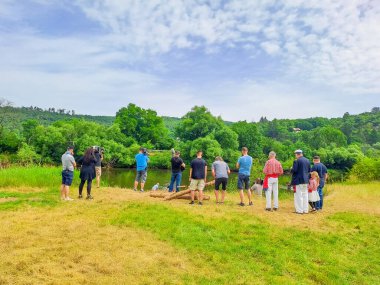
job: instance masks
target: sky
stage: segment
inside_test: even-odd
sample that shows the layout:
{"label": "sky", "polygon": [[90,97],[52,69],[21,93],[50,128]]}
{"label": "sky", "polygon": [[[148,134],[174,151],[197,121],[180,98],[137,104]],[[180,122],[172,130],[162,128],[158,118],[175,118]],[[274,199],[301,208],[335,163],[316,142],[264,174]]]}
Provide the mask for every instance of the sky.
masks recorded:
{"label": "sky", "polygon": [[357,114],[380,105],[380,0],[286,0],[282,1],[268,0],[27,0],[20,1],[0,0],[0,97],[5,98],[17,106],[33,106],[72,109],[81,114],[113,115],[122,107],[132,103],[156,110],[160,115],[181,117],[195,105],[205,105],[212,113],[230,121],[258,121],[263,115],[269,119],[278,118],[339,117],[346,112]]}

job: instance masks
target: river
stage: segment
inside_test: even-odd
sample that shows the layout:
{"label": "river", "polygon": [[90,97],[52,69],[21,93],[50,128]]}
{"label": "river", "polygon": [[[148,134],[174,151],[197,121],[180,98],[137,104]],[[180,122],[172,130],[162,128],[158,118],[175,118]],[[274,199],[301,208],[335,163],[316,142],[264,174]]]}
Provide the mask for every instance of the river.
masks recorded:
{"label": "river", "polygon": [[[136,173],[136,169],[103,169],[102,177],[102,181],[103,185],[111,186],[112,187],[133,188],[134,181]],[[164,186],[169,184],[171,175],[171,170],[149,169],[148,172],[148,176],[145,188],[145,190],[150,190],[156,183],[160,183],[160,186]],[[233,171],[230,175],[228,186],[228,190],[236,190],[237,180],[237,173]],[[189,171],[188,169],[183,172],[182,181],[182,185],[189,185]],[[286,188],[286,183],[290,181],[290,179],[287,175],[280,178],[280,185]],[[208,173],[207,181],[211,181],[213,178],[210,171]],[[255,178],[251,176],[251,186],[254,182]],[[205,190],[213,190],[212,186],[210,186]]]}

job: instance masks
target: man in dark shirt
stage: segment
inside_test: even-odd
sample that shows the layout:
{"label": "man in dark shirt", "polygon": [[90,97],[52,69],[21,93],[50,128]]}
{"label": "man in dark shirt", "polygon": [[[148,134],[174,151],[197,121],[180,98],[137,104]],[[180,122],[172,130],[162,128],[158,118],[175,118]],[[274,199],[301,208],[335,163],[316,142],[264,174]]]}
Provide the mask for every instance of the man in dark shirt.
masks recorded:
{"label": "man in dark shirt", "polygon": [[296,159],[293,164],[292,171],[292,185],[295,186],[294,201],[296,213],[301,214],[308,213],[308,186],[310,170],[310,163],[308,159],[303,156],[302,150],[296,150],[295,153]]}
{"label": "man in dark shirt", "polygon": [[316,171],[318,174],[320,178],[320,182],[317,190],[320,197],[320,201],[317,201],[316,204],[316,209],[318,210],[322,210],[323,204],[323,188],[328,177],[328,171],[326,167],[323,163],[320,162],[320,157],[318,156],[314,156],[313,159],[313,164],[314,164],[311,170],[311,172]]}
{"label": "man in dark shirt", "polygon": [[203,197],[203,191],[206,183],[207,171],[207,165],[206,161],[202,159],[203,152],[199,150],[198,152],[197,150],[197,158],[196,158],[191,162],[190,167],[190,175],[189,182],[190,180],[190,185],[189,189],[191,190],[191,200],[190,204],[194,204],[195,194],[195,190],[199,190],[198,201],[199,201],[199,205],[202,205]]}
{"label": "man in dark shirt", "polygon": [[169,192],[171,192],[173,191],[174,183],[176,184],[176,192],[179,192],[182,176],[182,172],[185,167],[185,165],[183,161],[180,157],[180,153],[179,151],[175,151],[174,155],[171,160],[172,171],[171,180],[169,187]]}

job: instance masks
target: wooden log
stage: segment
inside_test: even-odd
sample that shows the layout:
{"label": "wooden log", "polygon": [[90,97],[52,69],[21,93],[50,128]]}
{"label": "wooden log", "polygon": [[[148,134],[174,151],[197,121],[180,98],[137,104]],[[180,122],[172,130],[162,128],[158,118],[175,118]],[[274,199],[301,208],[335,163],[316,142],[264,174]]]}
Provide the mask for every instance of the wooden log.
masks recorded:
{"label": "wooden log", "polygon": [[159,198],[164,198],[168,196],[170,194],[166,192],[162,192],[152,191],[150,193],[150,197]]}
{"label": "wooden log", "polygon": [[[191,196],[189,195],[185,195],[175,198],[178,199],[191,200]],[[203,200],[210,200],[210,196],[208,195],[204,195],[203,198]],[[196,194],[195,196],[195,200],[198,200],[198,196]]]}
{"label": "wooden log", "polygon": [[175,192],[166,197],[165,200],[171,200],[186,194],[188,194],[192,191],[190,190],[181,190],[183,191]]}
{"label": "wooden log", "polygon": [[[165,200],[171,200],[176,198],[190,193],[192,191],[188,189],[186,190],[184,190],[177,192],[174,193],[169,196],[165,197]],[[205,184],[205,186],[213,185],[215,182],[215,180],[213,180]]]}

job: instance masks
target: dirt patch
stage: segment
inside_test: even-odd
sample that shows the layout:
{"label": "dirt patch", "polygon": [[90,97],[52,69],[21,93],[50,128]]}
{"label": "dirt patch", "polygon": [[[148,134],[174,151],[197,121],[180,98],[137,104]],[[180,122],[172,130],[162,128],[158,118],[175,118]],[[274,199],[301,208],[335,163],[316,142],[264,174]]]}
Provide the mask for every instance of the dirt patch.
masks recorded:
{"label": "dirt patch", "polygon": [[1,189],[0,187],[0,192],[17,193],[36,193],[45,192],[47,188],[31,187],[2,187]]}
{"label": "dirt patch", "polygon": [[18,199],[13,197],[10,197],[6,198],[0,198],[0,203],[7,203],[8,202],[17,201]]}

